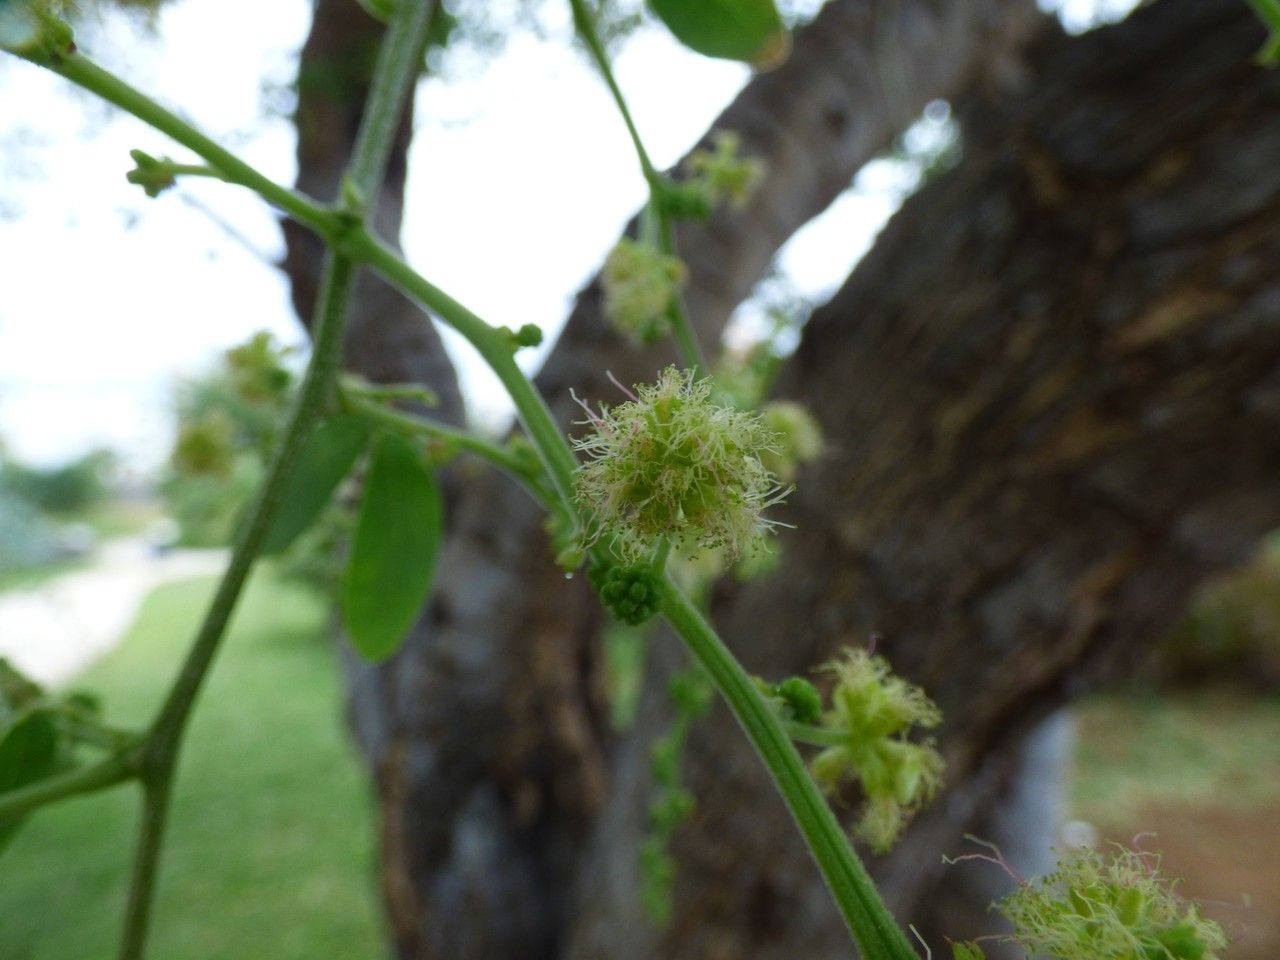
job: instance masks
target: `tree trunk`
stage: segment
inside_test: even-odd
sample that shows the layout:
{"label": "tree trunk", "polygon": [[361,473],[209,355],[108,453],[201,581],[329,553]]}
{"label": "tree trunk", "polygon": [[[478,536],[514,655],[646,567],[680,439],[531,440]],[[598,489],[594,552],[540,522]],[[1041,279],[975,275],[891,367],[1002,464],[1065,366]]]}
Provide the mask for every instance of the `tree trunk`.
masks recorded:
{"label": "tree trunk", "polygon": [[[770,677],[805,671],[876,631],[890,660],[940,701],[950,787],[875,870],[900,917],[917,922],[937,953],[945,941],[990,929],[984,868],[941,866],[994,800],[1021,738],[1060,703],[1140,659],[1204,578],[1245,559],[1260,536],[1280,523],[1280,76],[1252,63],[1264,34],[1245,5],[1229,0],[1162,0],[1115,27],[1073,40],[1052,35],[1036,48],[1024,92],[1013,98],[974,102],[962,111],[966,160],[908,202],[842,290],[814,316],[778,390],[809,403],[827,430],[829,452],[805,476],[783,517],[798,527],[784,537],[784,573],[745,588],[724,587],[715,599],[714,617],[749,669]],[[645,742],[660,726],[661,691],[652,685],[637,737],[616,758],[612,791],[579,883],[580,957],[850,956],[840,925],[767,779],[724,708],[695,728],[685,767],[700,812],[678,841],[677,914],[668,935],[636,947],[629,877],[644,809]],[[967,903],[937,893],[943,872],[966,878]]]}
{"label": "tree trunk", "polygon": [[[431,613],[382,673],[384,685],[354,690],[358,715],[373,714],[386,737],[366,744],[377,772],[383,822],[383,879],[398,952],[412,958],[550,958],[567,954],[581,918],[575,887],[596,819],[612,792],[626,787],[609,772],[616,744],[605,720],[597,633],[602,621],[594,598],[551,564],[539,511],[506,479],[472,471],[451,510],[452,525]],[[951,3],[835,0],[799,38],[789,64],[752,82],[714,126],[739,131],[749,151],[765,160],[769,172],[751,207],[681,231],[681,244],[691,269],[689,301],[705,342],[717,339],[733,307],[748,295],[781,244],[840,193],[861,165],[885,149],[930,99],[951,95],[1007,59],[1039,18],[1030,4],[1015,0]],[[605,370],[632,381],[649,379],[670,354],[634,351],[607,331],[600,318],[594,285],[583,296],[539,383],[566,428],[574,417],[569,388],[585,396],[612,395]]]}

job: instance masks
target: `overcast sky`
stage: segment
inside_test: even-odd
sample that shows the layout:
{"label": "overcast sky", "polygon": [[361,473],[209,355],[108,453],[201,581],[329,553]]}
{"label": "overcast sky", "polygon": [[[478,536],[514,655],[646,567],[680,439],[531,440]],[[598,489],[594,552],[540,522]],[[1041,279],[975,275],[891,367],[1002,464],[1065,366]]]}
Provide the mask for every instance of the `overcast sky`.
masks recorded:
{"label": "overcast sky", "polygon": [[[303,342],[282,274],[272,265],[283,249],[272,211],[239,188],[196,181],[151,201],[124,180],[130,148],[182,157],[168,139],[74,91],[63,80],[9,57],[0,57],[0,437],[19,458],[50,464],[100,445],[118,448],[139,468],[162,463],[172,432],[170,400],[175,379],[207,368],[220,352],[265,328],[287,343]],[[631,148],[608,96],[584,60],[558,41],[520,35],[485,70],[456,69],[447,80],[427,80],[420,91],[403,239],[407,258],[424,274],[493,323],[558,329],[574,296],[645,196]],[[294,141],[286,94],[311,14],[308,0],[178,0],[164,7],[154,39],[113,15],[81,37],[88,54],[184,114],[276,180],[292,182]],[[617,71],[655,162],[664,167],[683,154],[748,79],[746,68],[689,54],[656,28],[639,32],[618,56]],[[785,250],[781,264],[800,290],[819,297],[842,279],[893,209],[904,187],[903,173],[881,164]],[[494,423],[506,409],[504,398],[464,346],[451,341],[476,417]],[[1068,0],[1069,16],[1075,23],[1094,14],[1094,0]]]}

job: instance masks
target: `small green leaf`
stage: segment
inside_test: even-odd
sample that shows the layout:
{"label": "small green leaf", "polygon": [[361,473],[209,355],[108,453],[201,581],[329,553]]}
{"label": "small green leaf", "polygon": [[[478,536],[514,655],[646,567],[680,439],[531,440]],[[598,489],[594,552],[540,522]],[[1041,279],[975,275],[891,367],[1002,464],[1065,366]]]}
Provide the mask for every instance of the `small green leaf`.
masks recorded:
{"label": "small green leaf", "polygon": [[265,537],[262,553],[271,554],[283,551],[316,519],[330,499],[334,490],[351,469],[354,462],[367,446],[368,428],[364,419],[352,416],[338,416],[326,421],[314,430],[308,438],[287,482],[284,498]]}
{"label": "small green leaf", "polygon": [[[24,716],[4,733],[0,741],[0,794],[29,785],[47,777],[57,770],[58,762],[58,729],[53,715],[46,710],[34,710]],[[5,817],[0,819],[0,852],[5,848],[20,826],[23,818]]]}
{"label": "small green leaf", "polygon": [[773,0],[648,0],[653,11],[682,43],[695,51],[711,57],[743,61],[764,69],[776,67],[784,61],[790,50],[790,36],[783,23]]}
{"label": "small green leaf", "polygon": [[362,656],[374,662],[386,659],[398,650],[428,597],[443,524],[443,505],[438,483],[418,452],[401,437],[387,433],[378,440],[373,455],[346,574],[343,599],[344,618],[353,645]]}

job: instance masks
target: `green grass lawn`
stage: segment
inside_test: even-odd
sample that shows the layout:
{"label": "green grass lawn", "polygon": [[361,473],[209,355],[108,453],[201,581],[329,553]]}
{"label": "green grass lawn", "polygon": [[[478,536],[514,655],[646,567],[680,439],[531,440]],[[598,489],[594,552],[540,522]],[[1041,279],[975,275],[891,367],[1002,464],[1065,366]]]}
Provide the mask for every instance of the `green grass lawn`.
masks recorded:
{"label": "green grass lawn", "polygon": [[[196,710],[179,774],[149,953],[153,960],[359,960],[384,956],[372,883],[374,856],[368,790],[342,726],[338,680],[321,603],[312,595],[263,573],[251,584]],[[0,859],[0,957],[4,960],[96,960],[114,957],[137,818],[136,789],[129,785],[101,795],[72,801],[38,812]],[[200,580],[163,586],[148,598],[126,641],[77,685],[101,693],[110,720],[141,726],[158,703],[212,589],[212,580]]]}
{"label": "green grass lawn", "polygon": [[1127,822],[1150,804],[1224,808],[1228,810],[1249,811],[1280,802],[1280,697],[1264,697],[1223,690],[1103,697],[1085,702],[1079,709],[1080,737],[1071,801],[1072,815],[1098,823]]}

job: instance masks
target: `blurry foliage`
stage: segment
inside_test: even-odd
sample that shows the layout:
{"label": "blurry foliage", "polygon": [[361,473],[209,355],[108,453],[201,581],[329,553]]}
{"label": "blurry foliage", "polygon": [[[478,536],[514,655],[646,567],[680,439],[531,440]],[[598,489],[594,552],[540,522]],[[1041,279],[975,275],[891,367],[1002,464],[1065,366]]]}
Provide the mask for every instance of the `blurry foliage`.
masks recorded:
{"label": "blurry foliage", "polygon": [[230,542],[241,514],[265,472],[265,462],[281,430],[294,392],[294,376],[285,365],[286,354],[267,333],[259,333],[244,345],[226,353],[219,365],[205,375],[181,384],[177,390],[177,436],[169,460],[169,472],[159,487],[162,497],[180,528],[181,543],[194,546],[221,546]]}
{"label": "blurry foliage", "polygon": [[115,465],[115,455],[100,449],[56,467],[46,468],[23,464],[0,451],[0,581],[9,581],[12,575],[50,569],[69,556],[66,538],[59,528],[69,521],[83,521],[88,513],[107,499],[109,477]]}
{"label": "blurry foliage", "polygon": [[1178,682],[1196,682],[1207,676],[1238,681],[1261,689],[1280,689],[1280,532],[1270,536],[1252,562],[1208,584],[1199,593],[1190,611],[1157,652],[1156,673]]}
{"label": "blurry foliage", "polygon": [[65,516],[81,512],[100,503],[106,496],[109,476],[116,464],[116,456],[108,450],[97,450],[57,467],[43,468],[26,465],[0,457],[0,489],[25,501],[36,509],[55,516]]}
{"label": "blurry foliage", "polygon": [[[244,344],[228,351],[212,370],[179,386],[177,400],[177,430],[167,473],[160,486],[161,496],[180,529],[179,541],[190,546],[222,546],[231,543],[243,513],[265,473],[267,462],[296,394],[297,380],[289,362],[290,350],[281,347],[269,333],[258,332]],[[354,522],[350,510],[329,510],[279,557],[276,568],[284,577],[332,591],[340,574],[339,549],[350,533]]]}

